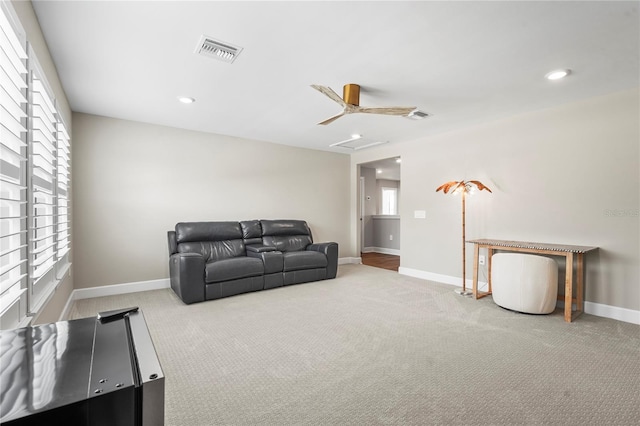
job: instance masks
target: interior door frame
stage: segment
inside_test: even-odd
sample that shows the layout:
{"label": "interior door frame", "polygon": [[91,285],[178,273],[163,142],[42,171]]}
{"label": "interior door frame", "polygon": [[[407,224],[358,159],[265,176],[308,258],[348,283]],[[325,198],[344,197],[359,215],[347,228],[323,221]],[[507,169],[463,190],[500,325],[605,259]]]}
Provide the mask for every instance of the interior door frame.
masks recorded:
{"label": "interior door frame", "polygon": [[359,174],[359,218],[360,226],[359,253],[363,253],[362,252],[364,248],[365,228],[364,214],[365,208],[365,178]]}

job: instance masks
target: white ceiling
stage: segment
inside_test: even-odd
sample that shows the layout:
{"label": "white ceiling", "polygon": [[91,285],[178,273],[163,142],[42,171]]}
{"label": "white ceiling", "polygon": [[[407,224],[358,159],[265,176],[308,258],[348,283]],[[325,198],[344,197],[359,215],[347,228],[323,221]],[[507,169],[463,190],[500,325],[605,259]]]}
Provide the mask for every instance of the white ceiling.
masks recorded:
{"label": "white ceiling", "polygon": [[[414,2],[352,2],[134,1],[32,1],[69,101],[74,111],[349,154],[350,149],[328,147],[357,133],[372,141],[401,142],[491,120],[639,86],[639,2]],[[343,117],[326,127],[315,124],[341,111],[339,106],[309,86],[315,84],[329,86],[340,94],[345,83],[361,84],[361,106],[415,106],[433,116],[416,122],[402,117],[356,114]],[[193,52],[203,34],[244,48],[233,65],[199,56]],[[563,81],[549,82],[543,75],[556,68],[570,68],[574,73]],[[194,97],[197,101],[189,106],[177,102],[177,95]]]}

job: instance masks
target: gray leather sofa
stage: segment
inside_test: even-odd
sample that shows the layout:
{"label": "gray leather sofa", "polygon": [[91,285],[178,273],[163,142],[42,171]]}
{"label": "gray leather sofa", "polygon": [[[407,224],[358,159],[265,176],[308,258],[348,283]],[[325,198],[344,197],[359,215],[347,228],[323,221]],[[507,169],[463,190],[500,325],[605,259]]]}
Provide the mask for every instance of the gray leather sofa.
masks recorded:
{"label": "gray leather sofa", "polygon": [[177,224],[174,231],[168,231],[170,276],[171,288],[187,304],[287,285],[335,278],[337,273],[338,253],[338,244],[334,242],[313,243],[312,234],[306,222],[299,220],[254,220],[237,222],[186,222]]}

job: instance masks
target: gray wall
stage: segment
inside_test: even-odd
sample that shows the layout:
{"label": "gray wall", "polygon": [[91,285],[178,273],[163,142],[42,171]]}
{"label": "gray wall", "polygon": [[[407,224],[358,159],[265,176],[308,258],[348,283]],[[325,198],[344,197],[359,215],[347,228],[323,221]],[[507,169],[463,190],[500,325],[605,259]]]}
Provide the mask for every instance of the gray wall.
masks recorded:
{"label": "gray wall", "polygon": [[400,233],[401,229],[400,224],[400,217],[397,215],[382,215],[373,217],[373,247],[396,250],[400,250]]}
{"label": "gray wall", "polygon": [[[364,225],[364,233],[362,249],[372,247],[374,243],[373,240],[374,237],[372,216],[377,213],[377,203],[376,170],[372,168],[362,167],[360,170],[360,174],[365,180],[365,190],[364,213],[363,217]],[[369,196],[369,200],[365,198]]]}
{"label": "gray wall", "polygon": [[340,257],[353,257],[349,236],[349,159],[348,155],[317,151],[83,114],[73,113],[74,144],[74,202],[73,206],[75,255],[74,271],[76,288],[81,288],[168,278],[168,259],[166,233],[180,221],[237,220],[263,218],[290,218],[307,220],[317,241],[338,241]]}
{"label": "gray wall", "polygon": [[[373,217],[382,213],[382,200],[381,193],[382,187],[394,188],[398,188],[398,207],[400,204],[400,182],[395,180],[377,179],[376,169],[368,167],[360,167],[360,176],[365,178],[365,197],[371,197],[365,200],[363,220],[364,224],[364,232],[363,243],[361,249],[377,247],[399,249],[400,233],[399,229],[395,229],[398,225],[399,221],[393,225],[376,222]],[[388,237],[391,231],[390,225],[393,229],[394,237],[394,241],[389,241]]]}
{"label": "gray wall", "polygon": [[[640,311],[640,230],[638,212],[640,205],[640,131],[639,90],[632,90],[578,102],[435,136],[354,153],[351,160],[354,171],[358,164],[395,156],[402,156],[401,253],[401,268],[461,278],[460,220],[461,210],[460,199],[434,192],[438,186],[449,180],[478,179],[491,187],[493,195],[484,191],[467,199],[467,238],[489,238],[600,246],[598,253],[586,257],[587,264],[585,297],[587,301]],[[414,210],[426,210],[427,219],[414,219]],[[472,255],[467,255],[467,277],[472,273]]]}

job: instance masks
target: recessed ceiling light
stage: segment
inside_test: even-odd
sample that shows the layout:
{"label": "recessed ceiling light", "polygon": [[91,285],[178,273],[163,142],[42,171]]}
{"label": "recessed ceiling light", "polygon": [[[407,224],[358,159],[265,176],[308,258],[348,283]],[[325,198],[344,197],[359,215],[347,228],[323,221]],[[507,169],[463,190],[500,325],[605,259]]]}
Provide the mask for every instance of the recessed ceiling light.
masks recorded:
{"label": "recessed ceiling light", "polygon": [[398,158],[394,161],[397,163],[401,163],[401,158]]}
{"label": "recessed ceiling light", "polygon": [[352,140],[360,139],[363,136],[359,134],[352,134],[351,136]]}
{"label": "recessed ceiling light", "polygon": [[545,77],[549,80],[558,80],[563,78],[569,75],[572,72],[568,69],[561,69],[559,70],[555,70],[548,73],[547,73]]}
{"label": "recessed ceiling light", "polygon": [[195,102],[195,99],[191,97],[189,97],[179,96],[178,98],[179,102],[187,104],[190,104]]}

